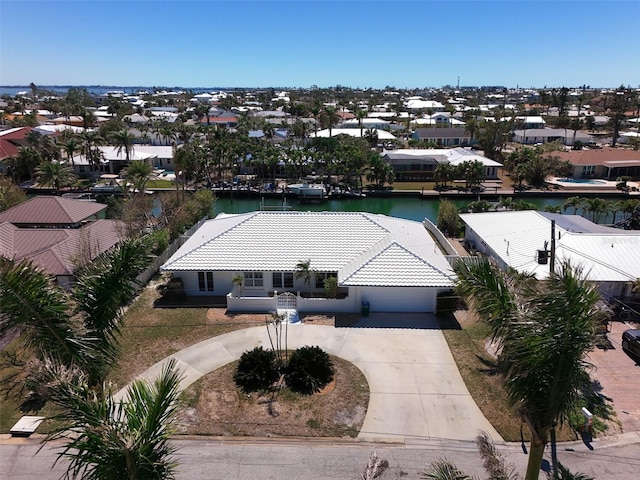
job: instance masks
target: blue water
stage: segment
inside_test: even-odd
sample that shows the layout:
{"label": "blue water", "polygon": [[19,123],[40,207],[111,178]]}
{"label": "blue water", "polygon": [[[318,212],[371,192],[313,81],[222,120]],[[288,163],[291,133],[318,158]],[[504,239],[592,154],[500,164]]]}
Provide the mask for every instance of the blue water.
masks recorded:
{"label": "blue water", "polygon": [[[439,199],[425,199],[417,197],[370,197],[368,198],[344,199],[334,199],[318,204],[302,204],[295,200],[290,200],[286,203],[295,211],[344,211],[348,212],[359,211],[382,214],[389,216],[422,222],[426,218],[437,223]],[[214,214],[223,213],[243,213],[260,210],[260,199],[239,199],[221,198],[216,200],[214,207]],[[564,205],[566,198],[528,198],[523,200],[535,204],[541,211],[547,205]],[[282,201],[278,199],[265,199],[264,204],[271,210],[281,210],[283,205]],[[457,200],[453,202],[460,208],[465,208],[473,200]]]}
{"label": "blue water", "polygon": [[[100,85],[80,86],[68,86],[70,85],[56,86],[38,85],[38,89],[53,91],[63,95],[71,88],[77,88],[86,89],[91,95],[100,95],[112,91],[123,91],[128,94],[134,94],[140,91],[146,91],[151,93],[155,90],[176,90],[189,91],[196,93],[224,90],[220,87],[167,87],[133,86],[104,86]],[[0,95],[5,95],[14,96],[19,92],[25,91],[31,94],[31,88],[27,85],[21,86],[0,86]]]}

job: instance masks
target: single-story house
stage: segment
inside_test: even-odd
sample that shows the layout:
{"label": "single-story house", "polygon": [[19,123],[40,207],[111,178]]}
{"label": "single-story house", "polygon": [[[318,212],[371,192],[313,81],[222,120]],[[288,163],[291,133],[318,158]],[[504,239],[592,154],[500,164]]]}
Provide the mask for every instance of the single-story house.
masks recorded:
{"label": "single-story house", "polygon": [[461,148],[454,148],[452,149],[401,149],[383,152],[383,156],[392,167],[398,180],[403,180],[407,181],[412,180],[416,181],[433,179],[433,175],[436,167],[442,163],[450,163],[455,166],[467,161],[480,161],[484,166],[485,175],[487,179],[498,179],[498,171],[503,165],[498,162],[487,158],[474,151]]}
{"label": "single-story house", "polygon": [[555,220],[555,248],[556,268],[562,261],[569,261],[572,265],[581,267],[587,279],[598,284],[600,290],[605,297],[619,297],[631,295],[632,283],[640,277],[640,231],[624,230],[595,224],[580,216],[556,214],[537,211],[515,211],[460,214],[465,226],[465,241],[467,246],[496,260],[502,268],[512,267],[519,272],[533,274],[539,279],[547,278],[550,272],[549,255],[551,244],[551,221]]}
{"label": "single-story house", "polygon": [[361,129],[359,128],[368,129],[372,128],[375,129],[389,130],[391,122],[382,119],[376,118],[364,118],[360,120],[356,118],[352,119],[346,120],[341,123],[341,128],[354,128]]}
{"label": "single-story house", "polygon": [[[104,173],[115,174],[119,174],[121,170],[127,167],[126,153],[124,149],[119,150],[114,146],[100,146],[99,148],[102,157],[100,170],[95,172],[84,155],[77,155],[73,157],[73,164],[76,174],[82,177],[90,175],[97,176]],[[130,152],[129,161],[143,161],[158,169],[173,169],[173,146],[135,145]]]}
{"label": "single-story house", "polygon": [[457,146],[468,145],[471,140],[470,134],[463,128],[454,128],[448,127],[446,128],[417,128],[414,132],[411,138],[427,142],[432,142],[440,146]]}
{"label": "single-story house", "polygon": [[561,160],[567,161],[573,166],[573,178],[600,178],[610,180],[614,180],[619,177],[624,176],[629,176],[636,179],[640,177],[640,151],[625,149],[603,148],[604,149],[574,150],[563,152],[554,152],[549,155],[557,157]]}
{"label": "single-story house", "polygon": [[[354,137],[366,137],[367,130],[366,128],[362,129],[356,128],[333,128],[330,130],[328,129],[320,130],[314,133],[310,133],[309,137],[322,137],[326,138],[330,137],[335,137],[339,135],[348,135]],[[372,129],[377,133],[378,139],[382,141],[392,140],[396,140],[395,136],[386,130]]]}
{"label": "single-story house", "polygon": [[515,119],[516,123],[521,126],[525,129],[544,129],[546,125],[545,120],[540,116],[516,116]]}
{"label": "single-story house", "polygon": [[19,261],[27,258],[55,278],[61,286],[69,286],[77,266],[90,261],[110,249],[122,239],[117,221],[99,218],[107,206],[102,204],[51,196],[37,196],[0,213],[0,255]]}
{"label": "single-story house", "polygon": [[[536,128],[532,129],[520,129],[514,130],[513,141],[522,144],[532,144],[553,142],[558,140],[564,145],[572,146],[574,143],[574,130],[570,129],[554,128]],[[593,142],[593,137],[578,131],[575,134],[575,141],[579,141],[585,144]]]}
{"label": "single-story house", "polygon": [[[301,312],[359,312],[363,302],[369,302],[371,311],[388,312],[435,312],[437,294],[452,290],[456,279],[451,267],[422,223],[382,215],[356,212],[279,212],[257,211],[234,215],[220,214],[214,219],[206,221],[160,269],[182,279],[186,296],[226,296],[229,311],[266,312],[276,311],[283,302]],[[336,278],[338,290],[337,295],[325,294],[325,278]],[[307,262],[312,273],[306,281],[297,274],[300,262]]]}

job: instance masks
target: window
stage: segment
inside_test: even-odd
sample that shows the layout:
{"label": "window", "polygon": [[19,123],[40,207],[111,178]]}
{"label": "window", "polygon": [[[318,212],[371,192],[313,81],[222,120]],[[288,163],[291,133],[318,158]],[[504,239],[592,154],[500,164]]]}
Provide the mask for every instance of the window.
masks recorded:
{"label": "window", "polygon": [[199,291],[214,291],[213,272],[198,272]]}
{"label": "window", "polygon": [[315,276],[315,287],[318,288],[324,288],[324,283],[325,279],[332,277],[337,277],[337,273],[333,272],[329,272],[331,273],[316,273]]}
{"label": "window", "polygon": [[247,287],[263,287],[263,272],[244,272],[244,285]]}
{"label": "window", "polygon": [[582,167],[582,172],[583,176],[591,176],[595,175],[595,165],[586,165]]}
{"label": "window", "polygon": [[273,272],[272,274],[273,288],[285,288],[289,289],[293,288],[293,278],[294,280],[293,272]]}

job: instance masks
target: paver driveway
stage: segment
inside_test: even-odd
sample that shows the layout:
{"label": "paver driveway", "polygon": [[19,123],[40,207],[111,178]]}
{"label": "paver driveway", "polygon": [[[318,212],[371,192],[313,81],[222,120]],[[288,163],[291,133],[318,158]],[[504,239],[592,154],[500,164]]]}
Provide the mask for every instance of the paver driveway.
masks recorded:
{"label": "paver driveway", "polygon": [[[368,409],[359,438],[365,440],[403,441],[407,439],[433,438],[473,440],[480,430],[486,431],[496,442],[502,439],[481,412],[468,392],[436,320],[425,314],[378,314],[367,320],[369,325],[400,324],[417,328],[363,328],[355,327],[345,328],[311,325],[290,325],[288,329],[288,348],[293,349],[306,345],[318,345],[330,354],[340,357],[356,365],[364,374],[369,384],[370,398]],[[170,358],[175,358],[184,375],[181,388],[185,388],[206,374],[239,358],[243,352],[257,346],[270,347],[266,327],[254,327],[225,334],[199,343],[173,354]],[[165,359],[144,372],[140,377],[152,379],[160,372]]]}

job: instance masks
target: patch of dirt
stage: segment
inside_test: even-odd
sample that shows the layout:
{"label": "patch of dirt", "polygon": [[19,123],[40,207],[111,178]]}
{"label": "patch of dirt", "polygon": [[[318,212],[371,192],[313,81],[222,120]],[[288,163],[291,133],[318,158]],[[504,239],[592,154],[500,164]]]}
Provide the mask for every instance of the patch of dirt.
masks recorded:
{"label": "patch of dirt", "polygon": [[362,373],[352,364],[336,357],[332,357],[335,369],[334,381],[317,394],[306,396],[297,394],[285,388],[275,394],[270,392],[246,394],[237,389],[232,377],[238,362],[232,363],[207,375],[186,390],[182,396],[185,406],[181,409],[179,417],[179,432],[186,434],[228,436],[301,436],[313,437],[328,436],[332,437],[357,436],[365,417],[369,399],[368,385]]}

